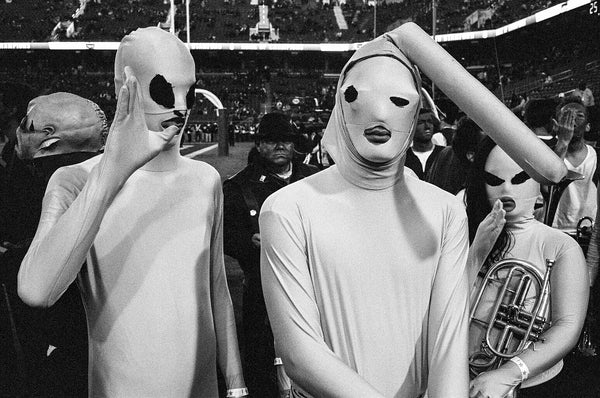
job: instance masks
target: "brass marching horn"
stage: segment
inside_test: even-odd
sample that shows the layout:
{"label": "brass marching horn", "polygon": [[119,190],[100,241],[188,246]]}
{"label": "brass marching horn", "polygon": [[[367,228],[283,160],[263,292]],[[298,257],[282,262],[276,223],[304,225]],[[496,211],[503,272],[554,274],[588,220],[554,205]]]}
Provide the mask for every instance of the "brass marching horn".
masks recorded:
{"label": "brass marching horn", "polygon": [[[477,293],[470,312],[470,327],[480,327],[484,333],[479,350],[468,357],[471,374],[475,376],[484,371],[496,369],[511,358],[520,354],[532,343],[542,340],[541,335],[549,328],[551,323],[547,316],[549,301],[549,287],[551,271],[554,264],[554,260],[546,260],[546,271],[543,275],[534,265],[526,261],[517,259],[505,259],[491,266],[487,272]],[[488,302],[493,301],[492,312],[485,311],[485,316],[477,317],[479,308],[485,298]],[[484,296],[490,284],[497,284],[497,293],[490,301],[489,292]],[[535,300],[532,304],[528,298],[535,296]]]}

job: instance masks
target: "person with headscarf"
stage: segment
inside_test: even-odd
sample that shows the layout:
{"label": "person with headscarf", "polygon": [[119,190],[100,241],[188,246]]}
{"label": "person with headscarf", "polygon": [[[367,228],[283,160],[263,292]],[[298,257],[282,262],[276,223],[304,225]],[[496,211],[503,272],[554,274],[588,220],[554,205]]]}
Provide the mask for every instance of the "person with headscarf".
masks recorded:
{"label": "person with headscarf", "polygon": [[194,100],[195,65],[188,48],[176,37],[158,28],[142,28],[124,37],[115,57],[115,88],[118,98],[115,118],[111,126],[104,154],[79,164],[59,169],[49,182],[38,230],[18,274],[19,294],[27,304],[44,307],[53,305],[73,280],[77,280],[86,307],[89,347],[89,395],[96,397],[145,397],[218,396],[217,367],[219,363],[230,397],[247,395],[241,368],[233,310],[226,279],[222,243],[222,193],[219,173],[207,164],[182,157],[179,152],[179,142]]}
{"label": "person with headscarf", "polygon": [[[541,180],[560,180],[565,174],[564,165],[518,119],[415,24],[408,23],[362,46],[351,58],[340,74],[335,106],[323,137],[323,143],[335,162],[334,166],[281,189],[266,199],[260,212],[261,246],[261,270],[265,300],[275,339],[275,347],[292,382],[292,397],[419,397],[426,393],[432,397],[468,397],[467,331],[468,293],[466,266],[468,248],[467,221],[463,205],[452,195],[432,185],[405,175],[404,160],[417,120],[420,104],[420,76],[414,64],[424,69],[435,84],[491,134],[498,136],[504,146]],[[523,140],[533,146],[522,148]]]}

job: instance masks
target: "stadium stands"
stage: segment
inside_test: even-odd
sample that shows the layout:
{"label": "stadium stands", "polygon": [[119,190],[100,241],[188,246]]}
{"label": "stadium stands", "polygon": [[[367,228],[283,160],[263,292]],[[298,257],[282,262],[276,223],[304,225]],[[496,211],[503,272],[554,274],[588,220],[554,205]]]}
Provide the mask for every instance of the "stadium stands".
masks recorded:
{"label": "stadium stands", "polygon": [[[35,1],[13,0],[9,3],[0,1],[0,37],[5,41],[46,41],[51,40],[116,41],[135,28],[142,26],[168,25],[169,1],[145,0],[126,0]],[[393,1],[378,1],[377,10],[361,0],[347,0],[340,8],[349,29],[340,29],[335,15],[334,8],[315,0],[304,1],[284,0],[272,3],[269,9],[269,18],[274,27],[279,30],[280,42],[324,42],[337,41],[348,42],[365,41],[372,38],[374,20],[379,34],[407,20],[413,20],[429,32],[432,28],[432,13],[431,2]],[[249,28],[258,22],[258,8],[247,0],[191,0],[190,5],[190,33],[192,42],[205,42],[250,41]],[[493,10],[493,15],[480,26],[473,26],[468,29],[485,29],[504,25],[560,2],[556,0],[538,0],[527,2],[512,0],[449,0],[438,3],[437,16],[437,33],[448,33],[464,31],[466,18],[477,10]],[[176,30],[182,39],[186,39],[185,24],[185,1],[176,1],[177,7],[175,22]],[[64,22],[64,29],[52,38],[51,33],[56,24]]]}
{"label": "stadium stands", "polygon": [[[598,65],[598,34],[586,34],[587,25],[581,22],[586,11],[583,6],[579,13],[554,19],[493,40],[444,43],[445,48],[496,94],[506,100],[519,95],[552,96],[572,90],[579,80],[586,79],[594,92],[600,92],[600,69]],[[198,68],[199,86],[215,93],[222,101],[234,121],[255,120],[259,114],[276,107],[299,113],[331,110],[337,74],[350,53],[331,54],[327,57],[316,53],[298,55],[294,53],[222,52],[195,52]],[[127,32],[138,26],[168,24],[169,1],[139,0],[39,1],[32,4],[23,0],[12,0],[11,4],[0,1],[0,41],[38,41],[48,40],[53,29],[60,21],[67,21],[80,11],[68,39],[66,31],[58,34],[60,40],[118,40]],[[373,15],[377,12],[377,34],[405,20],[415,20],[429,30],[431,23],[431,2],[380,2],[376,10],[361,1],[349,1],[340,5],[325,6],[315,1],[300,1],[283,0],[269,8],[269,20],[278,31],[282,41],[358,41],[371,39],[373,32]],[[22,81],[43,92],[70,91],[96,101],[110,116],[115,104],[112,68],[114,53],[101,51],[62,52],[60,58],[52,51],[22,52],[4,51],[0,60],[0,80]],[[191,27],[192,41],[249,41],[248,29],[258,18],[257,7],[250,5],[248,0],[191,0]],[[511,0],[449,0],[438,3],[438,32],[463,30],[465,17],[477,10],[494,8],[494,15],[483,23],[482,29],[515,20],[557,3],[549,0],[540,0],[524,3]],[[201,103],[197,115],[211,119],[210,106]],[[177,12],[176,26],[184,27],[184,12]],[[342,28],[335,14],[346,21],[347,29]],[[185,38],[187,32],[179,31],[180,37]],[[185,2],[177,1],[181,10]]]}

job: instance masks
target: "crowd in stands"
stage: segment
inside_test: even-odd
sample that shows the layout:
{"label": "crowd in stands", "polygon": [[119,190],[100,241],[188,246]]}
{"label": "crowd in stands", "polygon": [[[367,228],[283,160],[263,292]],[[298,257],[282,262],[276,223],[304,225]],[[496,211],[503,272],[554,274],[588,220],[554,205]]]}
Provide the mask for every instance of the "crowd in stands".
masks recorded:
{"label": "crowd in stands", "polygon": [[[46,0],[35,2],[13,0],[9,2],[0,2],[0,37],[5,41],[52,41],[51,32],[58,22],[74,23],[73,31],[66,35],[58,35],[59,40],[100,41],[118,41],[127,33],[139,26],[158,26],[169,27],[169,1],[144,0],[72,0],[54,1]],[[431,2],[389,1],[378,1],[376,8],[362,0],[347,0],[339,5],[349,28],[341,29],[338,25],[333,9],[339,3],[335,0],[328,4],[317,1],[282,0],[262,2],[269,5],[269,21],[278,32],[281,42],[320,42],[337,41],[350,42],[371,40],[374,32],[373,25],[376,20],[375,34],[379,34],[396,26],[403,21],[413,20],[428,31],[432,31],[432,11]],[[247,0],[202,0],[190,2],[190,29],[191,41],[196,42],[216,41],[223,42],[250,40],[249,29],[258,23],[258,8]],[[477,10],[493,9],[492,17],[481,26],[472,29],[484,29],[504,25],[561,2],[557,0],[539,0],[528,2],[509,0],[451,0],[438,3],[436,27],[437,34],[465,31],[465,18]],[[176,1],[175,27],[181,39],[186,39],[185,1]]]}
{"label": "crowd in stands", "polygon": [[[227,109],[230,119],[243,126],[240,130],[249,133],[249,127],[255,124],[262,113],[271,108],[293,113],[304,114],[317,110],[327,112],[333,108],[336,87],[334,74],[326,78],[324,71],[314,71],[290,68],[270,69],[266,67],[252,65],[244,69],[225,70],[218,68],[198,71],[198,86],[214,93]],[[96,101],[111,120],[116,103],[110,65],[111,59],[107,57],[98,57],[92,60],[77,61],[75,53],[59,62],[50,58],[30,56],[9,56],[10,62],[0,64],[0,81],[18,81],[40,89],[41,93],[68,91]],[[526,98],[555,97],[575,89],[580,80],[585,79],[592,91],[600,91],[600,68],[597,62],[582,61],[578,63],[563,62],[560,66],[553,67],[561,57],[551,58],[549,63],[525,61],[504,67],[500,70],[504,80],[504,91],[497,90],[497,96],[505,98],[507,104],[516,106]],[[567,68],[570,73],[563,80],[542,81],[532,89],[520,90],[513,84],[531,73],[535,76],[542,76],[541,71],[548,71],[549,76],[559,76],[561,70]],[[196,110],[199,120],[214,119],[213,105],[199,96]],[[496,68],[491,68],[476,74],[491,90],[498,88],[498,77]]]}

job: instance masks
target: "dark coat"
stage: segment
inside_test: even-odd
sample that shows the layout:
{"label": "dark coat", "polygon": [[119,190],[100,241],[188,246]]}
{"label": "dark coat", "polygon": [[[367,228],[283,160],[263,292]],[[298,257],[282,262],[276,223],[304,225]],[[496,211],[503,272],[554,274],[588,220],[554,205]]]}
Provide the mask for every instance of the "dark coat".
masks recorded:
{"label": "dark coat", "polygon": [[[251,164],[232,177],[225,181],[223,185],[224,197],[224,252],[238,261],[246,276],[251,277],[259,275],[260,261],[260,250],[253,245],[251,241],[252,235],[259,232],[258,227],[258,218],[262,205],[268,196],[289,184],[316,173],[318,170],[315,166],[298,163],[293,164],[291,177],[289,182],[267,171],[262,162],[258,161]],[[243,187],[253,194],[256,202],[254,205],[249,205],[243,196]]]}
{"label": "dark coat", "polygon": [[462,160],[454,151],[453,147],[445,147],[440,153],[426,175],[425,180],[437,186],[454,195],[455,195],[461,190],[466,187],[467,180],[470,172],[470,164],[467,159]]}
{"label": "dark coat", "polygon": [[274,339],[271,331],[263,295],[260,274],[260,249],[253,245],[250,237],[259,232],[258,218],[262,205],[268,196],[289,184],[315,173],[319,170],[314,166],[297,163],[293,163],[291,176],[288,181],[268,172],[260,158],[223,183],[224,198],[224,252],[237,260],[244,272],[244,286],[242,312],[242,338],[241,342],[245,381],[253,396],[268,398],[275,398],[279,396],[277,390],[277,376],[273,363],[275,356]]}
{"label": "dark coat", "polygon": [[424,180],[427,173],[436,159],[439,154],[444,147],[442,146],[434,145],[433,151],[427,160],[425,169],[424,171],[420,161],[411,148],[408,148],[405,162],[405,166],[411,168],[421,180]]}

